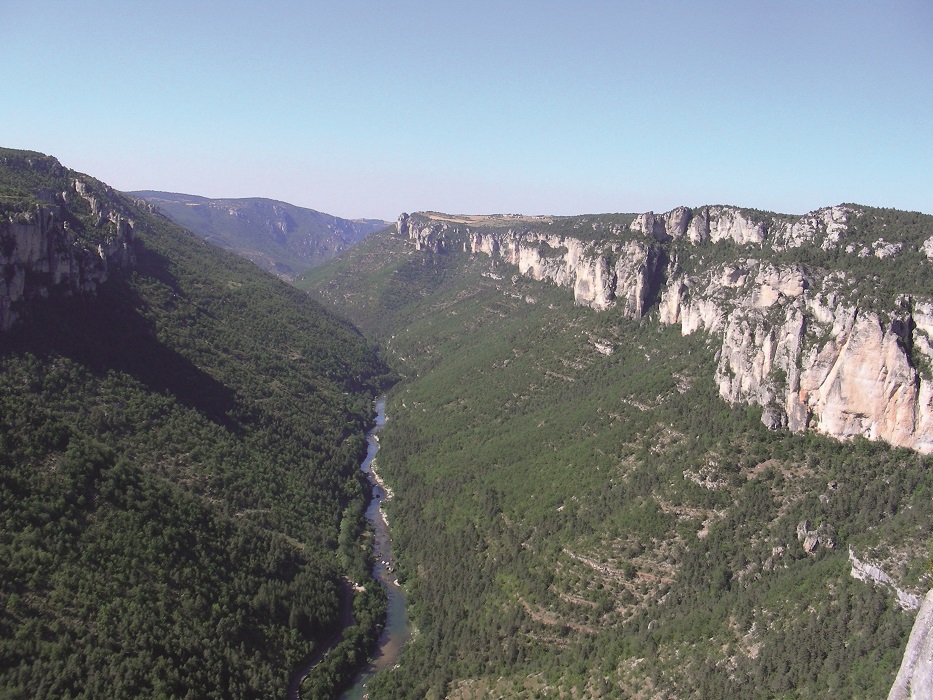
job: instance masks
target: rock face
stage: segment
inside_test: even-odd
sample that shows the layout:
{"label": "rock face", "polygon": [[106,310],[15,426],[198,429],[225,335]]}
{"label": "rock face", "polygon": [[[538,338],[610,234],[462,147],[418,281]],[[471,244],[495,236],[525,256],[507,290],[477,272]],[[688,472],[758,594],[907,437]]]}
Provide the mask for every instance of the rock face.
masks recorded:
{"label": "rock face", "polygon": [[490,231],[433,219],[415,221],[404,213],[397,223],[397,234],[410,238],[417,250],[428,250],[442,254],[461,246],[467,253],[486,255],[517,267],[520,274],[572,289],[576,303],[599,310],[617,307],[628,317],[639,318],[646,312],[648,299],[660,277],[663,259],[661,248],[649,240],[624,240],[614,241],[600,248],[581,238],[550,233],[541,229],[512,227],[499,231]]}
{"label": "rock face", "polygon": [[834,549],[836,538],[836,530],[831,524],[824,523],[815,529],[809,529],[810,522],[805,520],[798,524],[797,531],[798,540],[802,542],[803,549],[808,554],[814,554],[820,545],[827,549]]}
{"label": "rock face", "polygon": [[926,594],[911,633],[898,674],[888,696],[888,700],[927,700],[933,697],[933,590]]}
{"label": "rock face", "polygon": [[716,379],[722,397],[731,403],[750,403],[762,406],[765,425],[800,431],[809,428],[840,438],[862,436],[929,453],[933,450],[933,383],[914,366],[918,358],[933,362],[929,340],[931,303],[902,296],[887,314],[861,308],[845,291],[849,280],[844,272],[818,277],[797,266],[778,266],[752,259],[717,266],[701,276],[672,276],[661,295],[660,322],[680,325],[684,335],[702,330],[722,336]]}
{"label": "rock face", "polygon": [[[70,189],[54,195],[46,191],[39,193],[40,202],[23,211],[10,213],[0,218],[0,331],[8,330],[22,315],[25,303],[31,299],[48,297],[52,292],[67,295],[94,292],[114,267],[126,267],[133,264],[133,221],[107,207],[101,197],[92,193],[90,185],[77,177],[71,183]],[[69,210],[75,199],[83,200],[85,206],[90,208],[90,219],[94,236],[79,236],[74,230]]]}
{"label": "rock face", "polygon": [[897,586],[896,581],[878,566],[870,562],[860,560],[850,548],[849,553],[849,560],[852,566],[850,575],[856,579],[891,589],[895,594],[902,609],[907,610],[915,610],[921,606],[921,600],[918,596],[903,590]]}
{"label": "rock face", "polygon": [[727,240],[741,244],[762,243],[766,235],[765,221],[756,221],[748,214],[739,209],[732,207],[715,206],[702,208],[694,211],[686,207],[679,207],[662,215],[656,215],[652,212],[636,216],[629,229],[653,237],[659,241],[677,240],[685,237],[692,243],[697,244],[709,241],[717,242]]}
{"label": "rock face", "polygon": [[[884,238],[862,225],[868,208],[839,204],[796,217],[715,205],[693,210],[682,206],[663,214],[641,213],[623,225],[591,219],[575,220],[572,235],[553,218],[461,217],[419,214],[401,216],[396,230],[418,249],[443,254],[461,250],[516,266],[520,274],[572,289],[575,302],[601,311],[611,309],[637,319],[656,308],[659,323],[680,326],[682,334],[707,333],[720,344],[715,379],[722,397],[730,403],[761,405],[763,422],[771,428],[812,429],[844,440],[860,436],[933,453],[933,298],[907,295],[865,304],[863,282],[843,264],[835,268],[788,262],[799,249],[832,254],[836,260],[873,258],[881,261],[910,253],[917,266],[930,264],[933,235],[911,242],[881,223]],[[728,257],[716,252],[730,244]]]}

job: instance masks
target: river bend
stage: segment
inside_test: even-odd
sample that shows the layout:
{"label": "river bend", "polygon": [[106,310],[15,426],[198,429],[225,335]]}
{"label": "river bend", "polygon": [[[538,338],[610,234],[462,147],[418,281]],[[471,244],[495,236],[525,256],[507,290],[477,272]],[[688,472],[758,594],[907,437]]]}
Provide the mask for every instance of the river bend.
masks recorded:
{"label": "river bend", "polygon": [[403,648],[410,638],[411,632],[406,610],[406,598],[404,590],[397,584],[390,529],[381,507],[383,502],[390,497],[373,468],[379,447],[378,433],[386,423],[385,398],[381,396],[376,403],[377,418],[375,427],[367,434],[368,443],[366,459],[361,463],[361,470],[366,473],[372,488],[372,499],[366,512],[366,516],[374,533],[374,552],[375,564],[372,574],[385,588],[387,595],[387,617],[385,627],[378,641],[377,650],[365,669],[357,676],[353,686],[341,696],[341,700],[358,700],[365,697],[368,684],[378,672],[391,668],[397,664]]}

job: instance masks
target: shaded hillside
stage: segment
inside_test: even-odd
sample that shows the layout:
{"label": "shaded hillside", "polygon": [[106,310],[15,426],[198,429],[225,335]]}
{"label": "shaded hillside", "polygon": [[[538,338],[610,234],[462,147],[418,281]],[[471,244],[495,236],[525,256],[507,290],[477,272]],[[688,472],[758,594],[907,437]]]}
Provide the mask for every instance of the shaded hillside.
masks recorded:
{"label": "shaded hillside", "polygon": [[362,219],[348,220],[278,201],[260,198],[230,199],[212,199],[191,195],[151,191],[140,191],[129,194],[143,199],[156,207],[169,218],[209,241],[249,259],[261,267],[285,279],[290,279],[336,256],[386,224],[382,221]]}
{"label": "shaded hillside", "polygon": [[[301,281],[317,297],[344,313],[379,341],[404,379],[389,396],[389,423],[381,435],[380,470],[395,492],[389,516],[418,634],[399,667],[377,681],[373,698],[571,697],[654,698],[884,697],[891,686],[915,615],[910,606],[930,584],[931,462],[916,452],[858,438],[843,443],[815,433],[765,427],[763,406],[724,400],[718,376],[726,324],[687,327],[661,319],[666,280],[713,272],[730,261],[808,259],[810,280],[832,263],[874,273],[884,257],[834,256],[829,248],[765,250],[760,241],[689,241],[654,235],[644,216],[565,217],[544,221],[493,221],[429,214],[400,231],[384,230]],[[886,240],[923,245],[925,219],[898,230],[896,211],[879,219]],[[596,280],[600,256],[613,271],[610,302],[597,311],[577,295],[592,299]],[[619,266],[631,242],[644,248],[632,270],[659,276],[655,285],[640,285]],[[860,231],[870,252],[881,232],[864,225]],[[699,306],[705,286],[684,284]],[[863,298],[857,283],[838,302]],[[753,356],[765,346],[752,338],[744,349]],[[905,280],[914,295],[923,293],[922,283]]]}
{"label": "shaded hillside", "polygon": [[[364,432],[371,419],[371,398],[384,385],[385,367],[355,329],[292,288],[232,254],[221,251],[95,180],[40,154],[6,150],[0,153],[0,196],[6,197],[0,232],[8,258],[2,273],[46,292],[16,300],[16,321],[0,337],[0,693],[4,697],[283,697],[292,671],[340,627],[343,576],[366,577],[365,551],[355,548],[337,557],[339,531],[361,534],[364,495],[356,464],[365,450]],[[49,260],[62,245],[87,247],[111,235],[109,219],[92,211],[117,213],[133,232],[130,262],[87,286],[76,287],[50,275]],[[366,627],[346,637],[363,653],[375,632],[380,595],[364,592],[357,595],[358,620]],[[46,228],[37,224],[37,212],[55,211]],[[80,191],[94,192],[93,207]],[[86,233],[73,236],[78,221]]]}

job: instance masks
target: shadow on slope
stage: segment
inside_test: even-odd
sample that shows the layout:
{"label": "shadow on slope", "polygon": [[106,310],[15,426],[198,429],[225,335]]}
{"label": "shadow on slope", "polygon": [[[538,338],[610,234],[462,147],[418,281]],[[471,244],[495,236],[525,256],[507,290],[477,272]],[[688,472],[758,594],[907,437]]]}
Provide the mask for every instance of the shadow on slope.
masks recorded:
{"label": "shadow on slope", "polygon": [[[148,304],[122,275],[117,275],[101,286],[94,297],[52,297],[31,303],[30,311],[25,320],[0,338],[0,353],[27,352],[40,356],[60,356],[70,358],[101,377],[112,371],[126,373],[154,392],[171,395],[182,404],[195,409],[213,421],[229,429],[237,429],[232,413],[237,400],[235,392],[197,366],[189,359],[160,340],[155,324],[144,312]],[[139,271],[178,291],[178,285],[167,269],[166,259],[158,253],[138,246]]]}

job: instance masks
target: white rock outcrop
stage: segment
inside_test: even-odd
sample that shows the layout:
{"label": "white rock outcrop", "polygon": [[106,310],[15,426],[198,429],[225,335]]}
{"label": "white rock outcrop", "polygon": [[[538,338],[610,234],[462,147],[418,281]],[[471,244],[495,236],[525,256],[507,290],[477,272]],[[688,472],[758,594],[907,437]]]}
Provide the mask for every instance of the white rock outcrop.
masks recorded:
{"label": "white rock outcrop", "polygon": [[763,422],[770,427],[786,427],[796,432],[809,428],[842,439],[861,436],[919,450],[923,453],[933,452],[933,382],[914,367],[908,348],[933,362],[931,304],[904,299],[889,320],[851,304],[837,289],[845,275],[813,279],[800,267],[772,265],[752,259],[714,267],[698,277],[672,275],[662,293],[659,318],[662,323],[680,324],[684,335],[702,330],[722,336],[716,378],[721,396],[731,403],[752,403],[763,407]]}
{"label": "white rock outcrop", "polygon": [[770,235],[774,249],[795,248],[808,244],[815,244],[826,250],[839,244],[842,238],[847,232],[849,220],[860,215],[859,210],[845,205],[820,208],[794,220],[773,221],[771,228]]}
{"label": "white rock outcrop", "polygon": [[[767,214],[725,206],[709,206],[694,210],[682,206],[663,214],[638,214],[625,230],[603,228],[599,240],[550,233],[547,225],[471,227],[465,220],[428,215],[399,217],[398,233],[409,238],[418,249],[445,252],[457,245],[475,255],[485,255],[516,266],[522,275],[572,289],[575,302],[599,310],[614,308],[635,319],[647,314],[649,302],[658,304],[658,319],[661,324],[679,324],[683,335],[704,331],[720,341],[715,379],[722,397],[731,404],[759,404],[765,425],[799,431],[811,429],[845,440],[859,436],[933,453],[933,380],[917,363],[933,368],[933,299],[900,298],[886,311],[861,307],[854,282],[843,272],[809,271],[801,265],[769,263],[768,255],[807,245],[857,256],[863,253],[881,258],[899,255],[903,245],[878,238],[870,249],[847,240],[850,223],[864,214],[857,206],[843,205],[819,209],[800,217]],[[697,247],[721,242],[740,246],[743,253],[731,261],[697,265],[686,257],[707,254]],[[928,240],[923,249],[933,251]]]}
{"label": "white rock outcrop", "polygon": [[729,240],[742,245],[763,243],[767,235],[767,226],[764,220],[756,221],[748,214],[739,208],[724,206],[704,207],[695,211],[685,207],[679,207],[664,214],[656,214],[650,212],[636,216],[630,226],[630,230],[654,238],[659,241],[677,240],[686,236],[692,243],[697,244],[710,240],[714,242]]}
{"label": "white rock outcrop", "polygon": [[0,221],[0,332],[9,329],[21,315],[23,302],[29,299],[47,297],[53,292],[66,294],[91,293],[106,279],[111,268],[129,266],[133,261],[133,221],[102,206],[97,198],[89,194],[86,182],[74,180],[74,193],[88,201],[97,227],[105,227],[106,235],[92,247],[77,239],[70,231],[62,216],[60,206],[42,203],[27,212],[12,215]]}
{"label": "white rock outcrop", "polygon": [[849,552],[849,559],[851,566],[850,575],[854,578],[890,589],[896,596],[899,604],[903,610],[915,610],[921,607],[921,598],[898,587],[895,580],[878,566],[870,562],[859,560],[850,547]]}

